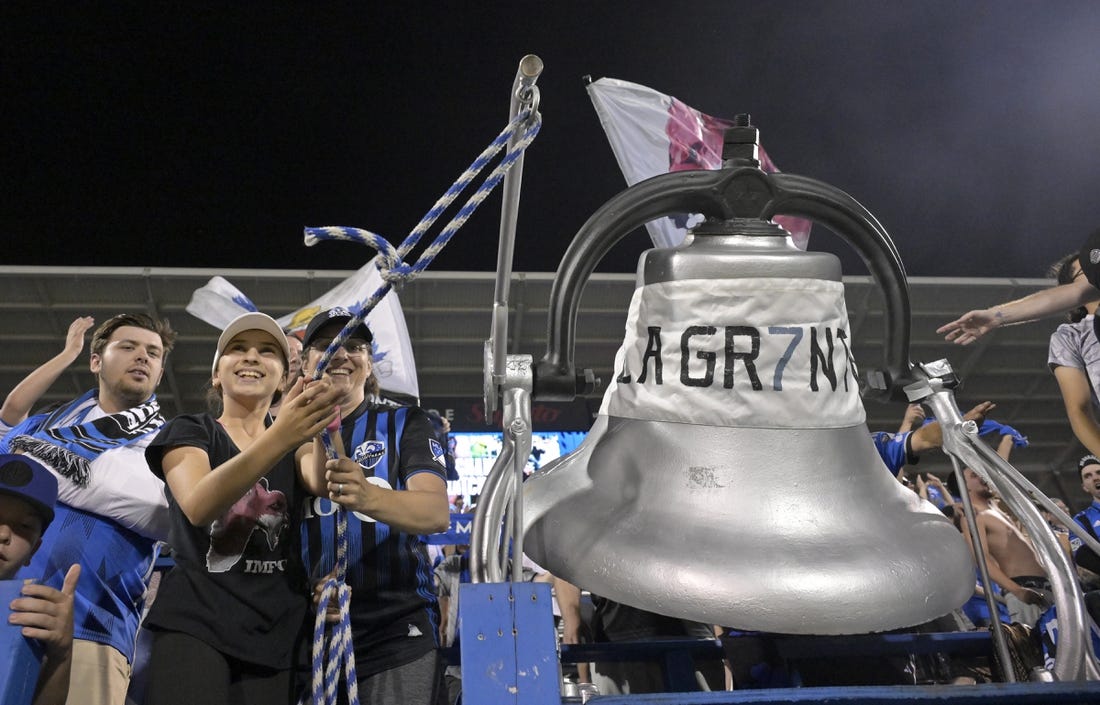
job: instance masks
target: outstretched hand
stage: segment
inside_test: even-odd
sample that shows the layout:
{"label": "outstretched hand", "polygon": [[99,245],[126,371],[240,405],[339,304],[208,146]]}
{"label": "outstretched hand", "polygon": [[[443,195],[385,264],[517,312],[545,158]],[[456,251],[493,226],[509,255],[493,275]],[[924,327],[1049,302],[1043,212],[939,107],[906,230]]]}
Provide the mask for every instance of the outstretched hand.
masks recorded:
{"label": "outstretched hand", "polygon": [[985,401],[980,403],[971,409],[962,416],[963,421],[972,420],[980,425],[985,418],[997,405],[990,401]]}
{"label": "outstretched hand", "polygon": [[968,345],[974,342],[987,333],[1000,325],[1000,319],[991,309],[972,310],[958,319],[938,328],[936,332],[943,335],[947,341],[962,345]]}
{"label": "outstretched hand", "polygon": [[901,431],[908,431],[917,428],[922,425],[926,417],[926,413],[920,403],[910,403],[907,407],[902,423]]}

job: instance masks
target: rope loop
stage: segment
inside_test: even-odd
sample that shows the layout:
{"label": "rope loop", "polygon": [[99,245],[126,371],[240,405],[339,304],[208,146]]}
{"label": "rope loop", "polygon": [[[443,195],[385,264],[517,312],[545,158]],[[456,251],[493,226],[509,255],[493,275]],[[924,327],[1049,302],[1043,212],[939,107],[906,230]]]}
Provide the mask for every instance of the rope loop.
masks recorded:
{"label": "rope loop", "polygon": [[[303,698],[298,705],[336,705],[338,687],[342,670],[347,685],[348,705],[358,705],[359,702],[348,606],[350,602],[350,587],[340,579],[329,578],[323,585],[319,600],[319,607],[315,616],[312,655],[312,676],[308,701]],[[326,616],[327,606],[334,595],[337,600],[340,615],[339,620],[329,631]],[[329,643],[326,651],[325,644],[327,635]]]}

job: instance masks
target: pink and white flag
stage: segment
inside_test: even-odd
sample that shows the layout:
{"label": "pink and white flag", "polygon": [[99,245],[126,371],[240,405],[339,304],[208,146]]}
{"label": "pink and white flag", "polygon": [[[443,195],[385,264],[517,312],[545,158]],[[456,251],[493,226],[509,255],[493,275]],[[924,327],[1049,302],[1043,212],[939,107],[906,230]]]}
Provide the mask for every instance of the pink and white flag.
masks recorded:
{"label": "pink and white flag", "polygon": [[[627,183],[631,185],[660,174],[684,170],[721,168],[724,131],[733,121],[707,115],[688,106],[679,100],[638,84],[611,78],[602,78],[589,84],[587,89]],[[703,219],[698,213],[657,219],[645,225],[656,247],[674,247],[682,242],[688,229]],[[774,221],[788,231],[798,248],[806,249],[812,221],[790,216],[777,216]],[[779,171],[761,146],[760,151],[761,168],[771,174]]]}
{"label": "pink and white flag", "polygon": [[[367,316],[366,321],[374,336],[373,366],[381,387],[385,391],[419,398],[418,382],[413,352],[403,312],[396,292],[391,290]],[[353,310],[372,295],[384,283],[372,260],[335,287],[308,304],[275,320],[286,330],[293,332],[302,331],[314,315],[329,308],[342,307]],[[204,286],[194,292],[186,310],[198,318],[220,329],[241,313],[258,310],[252,301],[243,293],[222,277],[215,276]]]}

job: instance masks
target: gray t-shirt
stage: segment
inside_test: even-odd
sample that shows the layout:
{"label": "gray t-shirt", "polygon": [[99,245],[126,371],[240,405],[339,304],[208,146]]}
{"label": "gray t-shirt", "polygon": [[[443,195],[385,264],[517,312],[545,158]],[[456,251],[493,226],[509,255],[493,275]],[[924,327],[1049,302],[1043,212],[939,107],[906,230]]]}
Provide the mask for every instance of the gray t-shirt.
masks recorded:
{"label": "gray t-shirt", "polygon": [[1050,338],[1048,357],[1048,365],[1052,371],[1059,365],[1083,370],[1089,378],[1093,404],[1100,409],[1100,385],[1100,343],[1094,330],[1094,317],[1090,315],[1075,323],[1066,323],[1059,326]]}

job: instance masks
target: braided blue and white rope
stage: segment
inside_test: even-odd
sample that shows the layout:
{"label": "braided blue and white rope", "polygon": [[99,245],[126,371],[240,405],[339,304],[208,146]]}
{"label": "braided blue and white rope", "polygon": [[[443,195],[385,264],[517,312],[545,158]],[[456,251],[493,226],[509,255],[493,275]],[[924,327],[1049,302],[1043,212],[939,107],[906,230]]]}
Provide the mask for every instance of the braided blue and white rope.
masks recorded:
{"label": "braided blue and white rope", "polygon": [[[343,665],[349,705],[358,703],[357,680],[352,643],[349,607],[351,589],[344,580],[344,573],[339,571],[339,577],[331,577],[326,580],[320,594],[319,607],[315,616],[312,661],[312,676],[309,703],[331,705],[336,703],[337,689],[341,669]],[[335,594],[338,600],[340,620],[332,629],[327,655],[324,646],[326,639],[326,624],[325,615],[328,603]],[[346,552],[343,565],[346,571]],[[344,524],[346,531],[346,518]]]}
{"label": "braided blue and white rope", "polygon": [[[328,347],[312,374],[313,379],[320,379],[334,354],[381,300],[395,285],[399,288],[425,270],[496,186],[500,184],[507,172],[535,138],[541,126],[541,117],[537,110],[527,109],[519,113],[442,196],[396,249],[381,236],[362,229],[338,226],[305,228],[305,245],[312,246],[324,240],[344,240],[364,244],[378,251],[375,261],[384,282],[368,299],[352,308],[353,316]],[[345,510],[337,505],[337,550],[335,570],[322,587],[315,618],[312,651],[312,676],[309,702],[315,705],[335,705],[341,667],[344,671],[349,705],[359,705],[349,608],[350,588],[345,582],[347,566],[347,519]],[[512,138],[522,126],[522,136],[412,266],[403,260],[445,210]],[[329,643],[326,651],[326,612],[329,601],[334,595],[338,599],[340,619],[327,637]],[[322,441],[329,459],[338,457],[328,430],[322,432]]]}
{"label": "braided blue and white rope", "polygon": [[[434,259],[477,208],[503,179],[505,174],[536,136],[541,126],[541,117],[538,112],[521,111],[464,172],[426,214],[398,248],[394,249],[390,243],[379,235],[363,229],[340,226],[305,228],[305,245],[312,246],[324,240],[339,240],[362,243],[380,252],[375,259],[385,284],[377,289],[369,299],[355,307],[354,316],[332,342],[319,362],[312,378],[317,379],[335,352],[391,288],[412,279],[429,266]],[[528,122],[522,137],[460,209],[413,265],[405,264],[404,259],[444,211],[508,142],[524,122]]]}

